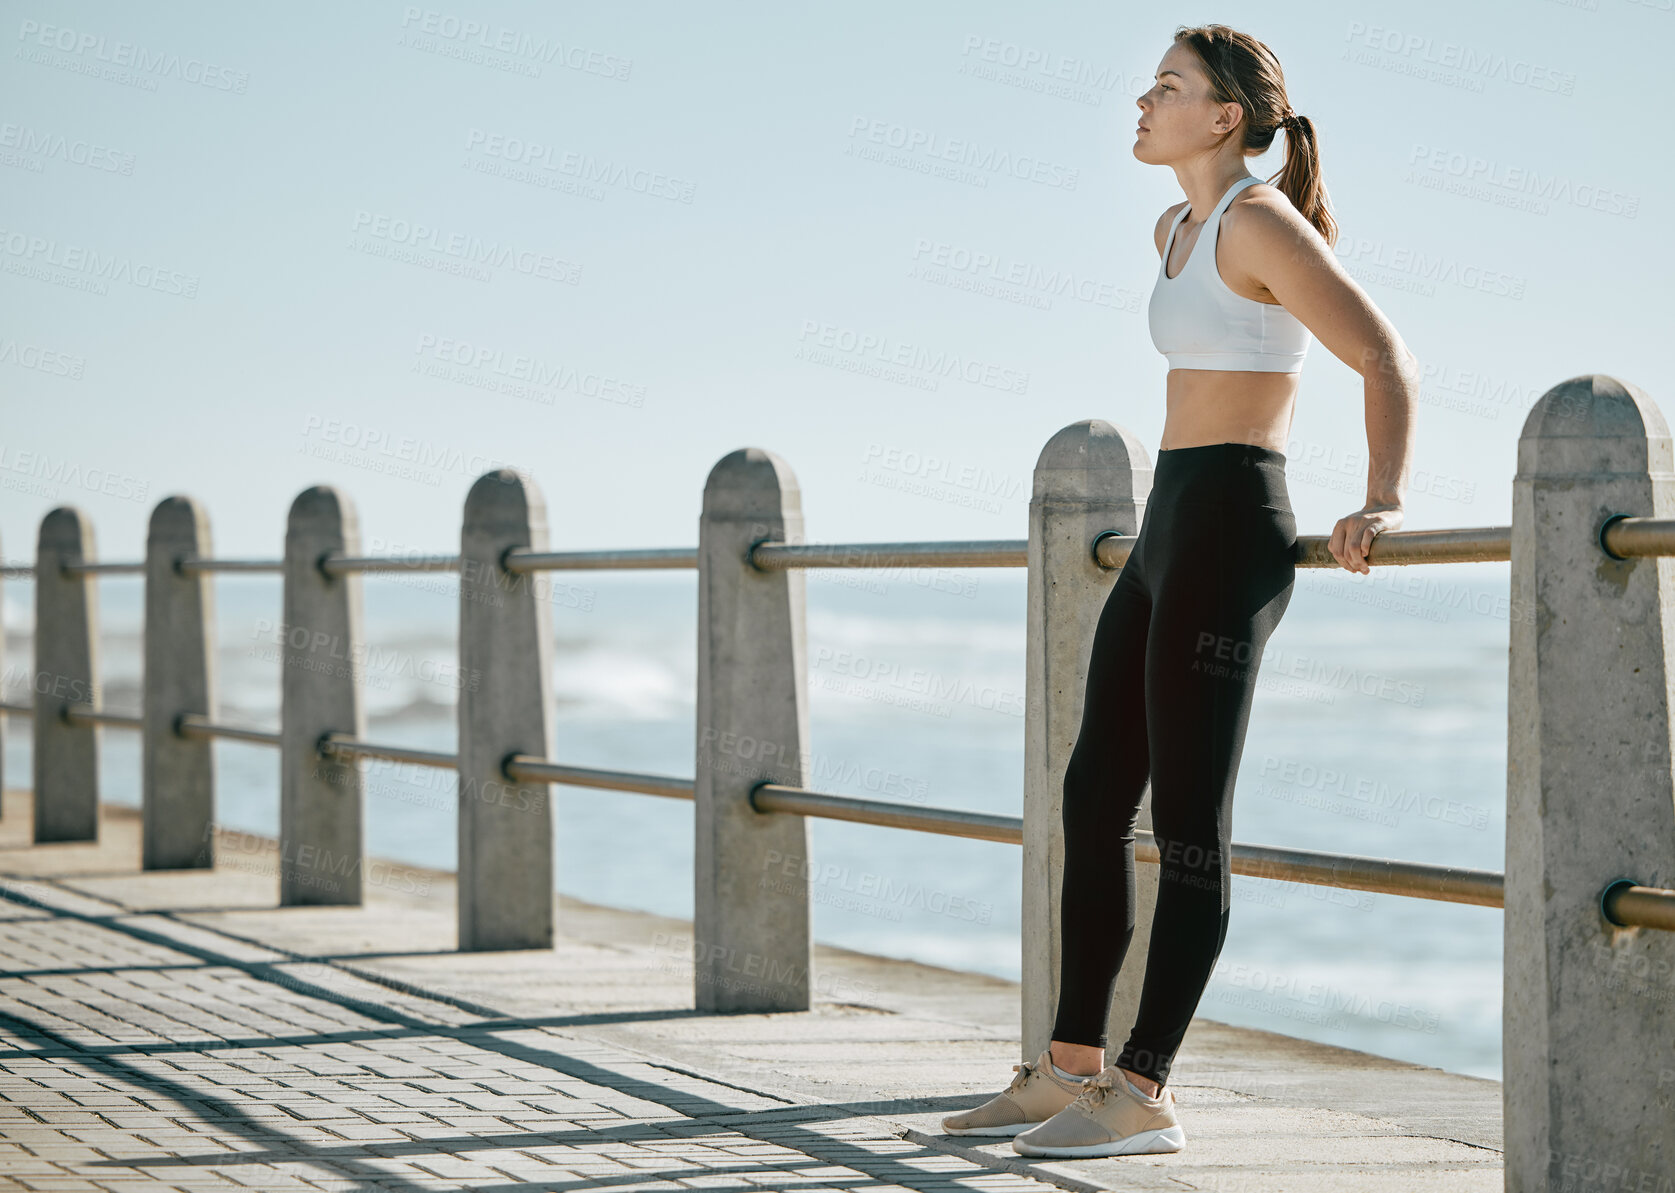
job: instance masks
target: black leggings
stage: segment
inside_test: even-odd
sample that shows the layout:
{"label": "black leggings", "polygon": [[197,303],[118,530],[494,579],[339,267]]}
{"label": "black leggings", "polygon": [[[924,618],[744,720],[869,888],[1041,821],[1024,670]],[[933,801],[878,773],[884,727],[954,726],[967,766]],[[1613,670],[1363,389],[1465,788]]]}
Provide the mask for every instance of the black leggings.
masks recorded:
{"label": "black leggings", "polygon": [[1229,918],[1231,804],[1263,648],[1289,603],[1294,584],[1296,528],[1286,484],[1284,453],[1256,445],[1231,442],[1160,450],[1137,541],[1104,605],[1092,644],[1080,731],[1064,777],[1061,980],[1053,1040],[1103,1047],[1116,978],[1136,928],[1135,832],[1143,793],[1151,783],[1153,829],[1161,857],[1157,898],[1137,1021],[1115,1064],[1163,1084],[1225,941]]}

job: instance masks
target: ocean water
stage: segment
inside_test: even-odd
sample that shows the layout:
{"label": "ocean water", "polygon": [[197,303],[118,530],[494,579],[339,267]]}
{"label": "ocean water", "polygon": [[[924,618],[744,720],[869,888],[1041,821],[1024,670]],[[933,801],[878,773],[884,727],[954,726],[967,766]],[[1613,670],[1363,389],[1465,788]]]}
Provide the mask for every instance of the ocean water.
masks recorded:
{"label": "ocean water", "polygon": [[[1499,870],[1504,866],[1508,572],[1505,564],[1375,568],[1369,577],[1306,568],[1264,658],[1234,803],[1234,840]],[[1026,579],[1020,570],[905,570],[808,572],[812,787],[830,792],[1019,815],[1022,811]],[[1230,934],[1197,1014],[1465,1073],[1501,1077],[1501,911],[1235,876]],[[582,573],[554,577],[556,756],[565,763],[684,776],[694,773],[696,574]],[[1021,849],[1008,845],[811,819],[815,939],[868,952],[1019,979]],[[691,804],[652,796],[555,786],[557,889],[580,899],[689,918],[693,913]],[[456,691],[457,581],[447,574],[366,577],[369,733],[377,740],[452,750]],[[229,575],[216,579],[220,718],[236,723],[277,726],[279,578]],[[449,773],[368,762],[366,821],[369,853],[442,868],[455,866],[455,790]],[[104,703],[113,711],[138,708],[142,595],[138,577],[100,580]],[[218,820],[229,827],[276,834],[278,761],[272,749],[218,741]],[[27,700],[33,591],[29,582],[5,582],[6,700]],[[105,729],[100,750],[105,799],[139,804],[138,735]],[[28,723],[13,719],[6,736],[5,781],[29,785]]]}

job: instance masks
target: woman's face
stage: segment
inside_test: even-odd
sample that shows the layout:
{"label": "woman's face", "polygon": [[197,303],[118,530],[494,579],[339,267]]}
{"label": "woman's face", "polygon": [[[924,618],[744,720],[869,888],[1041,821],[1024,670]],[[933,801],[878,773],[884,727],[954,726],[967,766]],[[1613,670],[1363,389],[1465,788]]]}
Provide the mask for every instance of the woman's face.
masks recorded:
{"label": "woman's face", "polygon": [[1150,89],[1135,100],[1140,110],[1133,153],[1141,161],[1156,164],[1171,162],[1212,147],[1229,130],[1227,105],[1215,103],[1211,96],[1209,80],[1191,49],[1176,43],[1162,58]]}

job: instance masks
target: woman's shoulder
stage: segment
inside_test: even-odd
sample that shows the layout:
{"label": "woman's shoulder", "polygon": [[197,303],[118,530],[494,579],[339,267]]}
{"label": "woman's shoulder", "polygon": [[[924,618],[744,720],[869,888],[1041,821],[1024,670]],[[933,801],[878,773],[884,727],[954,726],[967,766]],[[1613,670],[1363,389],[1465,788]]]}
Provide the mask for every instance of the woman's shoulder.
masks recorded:
{"label": "woman's shoulder", "polygon": [[1248,236],[1287,238],[1296,235],[1306,222],[1287,194],[1276,186],[1263,180],[1242,186],[1223,211],[1221,240],[1236,244]]}
{"label": "woman's shoulder", "polygon": [[1224,215],[1236,209],[1265,208],[1276,211],[1295,211],[1295,207],[1286,193],[1270,182],[1259,180],[1241,187],[1228,203]]}

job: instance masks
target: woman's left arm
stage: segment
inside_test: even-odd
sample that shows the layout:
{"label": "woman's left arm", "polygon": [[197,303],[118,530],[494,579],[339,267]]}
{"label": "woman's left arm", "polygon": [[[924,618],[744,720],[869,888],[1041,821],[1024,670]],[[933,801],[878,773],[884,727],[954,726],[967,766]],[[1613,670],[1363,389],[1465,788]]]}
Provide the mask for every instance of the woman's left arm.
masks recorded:
{"label": "woman's left arm", "polygon": [[1330,245],[1284,195],[1256,196],[1240,205],[1240,259],[1250,273],[1334,355],[1363,376],[1369,459],[1366,506],[1336,522],[1328,548],[1345,569],[1367,574],[1366,554],[1376,532],[1400,528],[1411,466],[1418,385],[1418,363],[1388,319],[1338,261]]}

